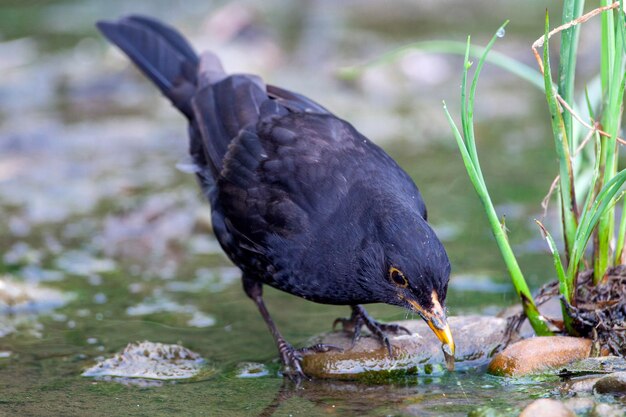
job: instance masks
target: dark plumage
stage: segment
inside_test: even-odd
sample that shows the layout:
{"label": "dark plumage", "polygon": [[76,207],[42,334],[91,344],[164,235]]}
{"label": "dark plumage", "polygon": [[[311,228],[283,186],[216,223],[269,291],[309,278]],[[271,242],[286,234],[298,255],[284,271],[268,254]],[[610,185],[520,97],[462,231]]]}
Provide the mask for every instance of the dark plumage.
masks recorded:
{"label": "dark plumage", "polygon": [[[256,302],[274,337],[288,374],[301,377],[300,354],[283,339],[273,323],[262,300],[262,285],[266,284],[314,302],[353,306],[352,318],[338,321],[355,326],[355,339],[364,324],[391,350],[385,331],[406,331],[399,326],[379,324],[370,318],[360,304],[381,302],[409,308],[422,316],[444,343],[455,349],[443,310],[450,270],[450,266],[445,250],[426,220],[426,208],[419,192],[411,179],[384,151],[323,107],[302,95],[263,83],[259,77],[251,75],[226,75],[217,57],[207,51],[199,58],[180,34],[162,23],[148,17],[130,16],[115,22],[99,22],[97,26],[108,39],[122,49],[189,121],[190,152],[197,169],[198,180],[211,205],[214,232],[224,251],[242,271],[245,292]],[[332,349],[328,346],[315,346],[316,351]]]}

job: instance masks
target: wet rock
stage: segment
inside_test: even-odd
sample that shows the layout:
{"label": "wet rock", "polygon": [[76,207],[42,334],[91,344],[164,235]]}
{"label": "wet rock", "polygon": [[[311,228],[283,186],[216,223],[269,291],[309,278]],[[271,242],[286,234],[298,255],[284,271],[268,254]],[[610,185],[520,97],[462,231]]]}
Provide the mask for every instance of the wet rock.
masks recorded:
{"label": "wet rock", "polygon": [[15,280],[9,276],[0,276],[0,315],[9,314],[13,315],[23,313],[39,313],[52,311],[54,309],[63,306],[70,298],[70,297],[54,289],[42,287],[38,285],[20,282]]}
{"label": "wet rock", "polygon": [[561,402],[559,401],[544,398],[535,401],[528,405],[522,412],[519,417],[576,417],[575,413]]}
{"label": "wet rock", "polygon": [[569,379],[561,384],[560,391],[563,395],[574,395],[578,393],[589,392],[593,391],[596,383],[602,379],[603,375],[616,373],[626,373],[626,360],[623,358],[612,356],[587,358],[568,365],[559,371],[559,376]]}
{"label": "wet rock", "polygon": [[604,356],[600,357],[592,357],[581,360],[568,365],[560,371],[559,375],[565,377],[571,377],[588,375],[607,374],[617,372],[626,371],[626,359],[614,356]]}
{"label": "wet rock", "polygon": [[577,395],[573,397],[563,400],[563,404],[574,412],[578,415],[587,415],[594,406],[595,402],[592,396],[585,396]]}
{"label": "wet rock", "polygon": [[249,362],[240,363],[237,367],[236,374],[237,378],[254,378],[263,377],[269,375],[269,370],[264,364],[258,363]]}
{"label": "wet rock", "polygon": [[622,417],[626,414],[626,410],[622,407],[615,404],[597,403],[593,408],[590,414],[590,417]]}
{"label": "wet rock", "polygon": [[593,376],[589,376],[587,377],[581,377],[572,379],[565,382],[561,385],[560,390],[563,395],[571,395],[576,393],[587,392],[592,392],[594,385],[601,377]]}
{"label": "wet rock", "polygon": [[521,376],[531,374],[540,373],[549,369],[563,366],[572,362],[583,359],[589,356],[591,349],[591,341],[587,339],[561,336],[553,336],[549,337],[538,337],[522,340],[509,346],[503,351],[495,355],[488,368],[488,372],[495,375],[508,376]]}
{"label": "wet rock", "polygon": [[499,413],[494,409],[490,407],[479,407],[472,410],[468,413],[467,417],[498,417]]}
{"label": "wet rock", "polygon": [[[390,337],[395,359],[390,358],[377,339],[367,336],[361,338],[351,350],[351,334],[344,332],[333,332],[316,337],[310,343],[324,343],[333,345],[346,349],[341,352],[315,353],[304,356],[303,369],[307,374],[316,378],[341,379],[377,379],[414,374],[442,374],[445,368],[445,360],[441,348],[441,343],[421,319],[397,322],[411,331],[412,335],[404,334]],[[461,369],[484,365],[494,353],[503,347],[506,342],[506,334],[507,320],[499,318],[486,316],[466,316],[462,317],[450,317],[449,322],[456,345],[456,355],[457,369]]]}
{"label": "wet rock", "polygon": [[617,373],[610,374],[603,377],[596,382],[593,388],[595,392],[602,394],[610,394],[622,396],[622,395],[626,395],[626,372],[615,372]]}
{"label": "wet rock", "polygon": [[22,335],[28,334],[34,337],[42,337],[43,326],[39,321],[39,314],[50,313],[55,309],[63,306],[73,298],[72,294],[63,293],[54,289],[43,287],[35,283],[22,282],[8,275],[0,276],[0,338],[18,332]]}
{"label": "wet rock", "polygon": [[[152,379],[161,380],[179,380],[192,378],[197,379],[201,376],[211,375],[214,371],[208,367],[206,361],[198,354],[180,345],[172,345],[145,341],[140,343],[129,343],[122,352],[117,354],[113,357],[102,361],[83,372],[82,376],[102,378],[106,377]],[[113,379],[118,382],[118,379]]]}

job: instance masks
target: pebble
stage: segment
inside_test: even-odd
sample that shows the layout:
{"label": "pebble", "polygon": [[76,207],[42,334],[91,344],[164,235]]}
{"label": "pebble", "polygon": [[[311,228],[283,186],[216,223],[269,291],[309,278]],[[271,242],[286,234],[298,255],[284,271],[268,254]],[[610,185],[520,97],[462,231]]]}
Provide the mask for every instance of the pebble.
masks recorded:
{"label": "pebble", "polygon": [[198,354],[180,345],[156,343],[145,341],[140,343],[130,343],[122,351],[109,359],[105,359],[83,372],[82,376],[103,378],[108,377],[134,378],[164,380],[173,380],[188,379],[196,376],[207,369],[206,361]]}
{"label": "pebble", "polygon": [[603,403],[597,403],[593,408],[590,414],[590,417],[624,417],[625,413],[625,410],[616,405]]}
{"label": "pebble", "polygon": [[556,400],[544,398],[535,401],[528,405],[518,417],[576,417],[575,413],[561,402]]}
{"label": "pebble", "polygon": [[562,336],[551,336],[547,337],[535,337],[522,340],[511,345],[501,352],[495,355],[488,368],[489,373],[502,376],[521,376],[540,373],[550,369],[557,368],[588,357],[591,350],[591,341],[587,339]]}
{"label": "pebble", "polygon": [[598,380],[593,387],[593,389],[596,393],[603,394],[611,394],[621,396],[626,394],[626,372],[615,372],[617,373],[610,374],[603,377]]}
{"label": "pebble", "polygon": [[565,382],[561,385],[560,390],[563,394],[567,395],[575,393],[590,392],[592,391],[595,384],[601,377],[595,376],[589,376],[587,377],[582,377],[569,380]]}

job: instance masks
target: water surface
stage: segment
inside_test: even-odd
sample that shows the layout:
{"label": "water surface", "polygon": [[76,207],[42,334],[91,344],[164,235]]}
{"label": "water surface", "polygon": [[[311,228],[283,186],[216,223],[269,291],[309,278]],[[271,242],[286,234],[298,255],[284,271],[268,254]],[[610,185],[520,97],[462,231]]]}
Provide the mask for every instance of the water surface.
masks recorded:
{"label": "water surface", "polygon": [[[418,183],[429,208],[429,218],[443,239],[454,265],[448,300],[450,314],[493,313],[514,302],[514,294],[478,202],[466,175],[441,110],[441,98],[457,109],[459,58],[416,54],[390,68],[370,70],[358,83],[338,82],[333,73],[342,66],[361,62],[409,41],[432,39],[463,39],[470,31],[477,42],[484,42],[506,17],[514,19],[496,48],[530,63],[529,45],[541,32],[544,9],[550,2],[536,0],[522,5],[473,1],[471,9],[463,2],[398,2],[393,8],[373,2],[287,1],[229,3],[200,1],[108,2],[85,1],[3,2],[0,6],[0,170],[0,272],[17,282],[48,287],[65,293],[64,305],[39,314],[39,305],[19,310],[1,301],[0,371],[0,412],[9,415],[403,415],[462,416],[479,404],[513,412],[534,397],[549,395],[553,382],[513,381],[483,375],[482,371],[433,377],[417,377],[382,385],[312,381],[297,389],[277,375],[276,348],[255,307],[242,293],[237,273],[210,234],[209,211],[191,175],[185,173],[186,134],[183,120],[116,51],[105,44],[92,27],[95,20],[133,12],[147,13],[168,20],[189,35],[196,46],[211,47],[222,56],[229,70],[259,73],[272,82],[307,94],[350,121],[393,155]],[[520,249],[520,263],[534,288],[553,277],[548,256],[532,219],[542,215],[538,205],[556,172],[543,99],[532,87],[498,70],[488,67],[481,82],[477,112],[477,132],[483,169],[500,214],[504,215],[514,245]],[[117,352],[131,341],[179,343],[201,354],[219,372],[202,382],[143,387],[87,379],[79,375],[98,358]],[[348,308],[318,305],[266,288],[266,302],[285,338],[299,346],[312,335],[328,330],[334,318],[348,314]],[[258,378],[237,378],[237,368],[244,362],[264,363],[270,373]],[[381,320],[405,319],[407,312],[377,304],[368,310]]]}

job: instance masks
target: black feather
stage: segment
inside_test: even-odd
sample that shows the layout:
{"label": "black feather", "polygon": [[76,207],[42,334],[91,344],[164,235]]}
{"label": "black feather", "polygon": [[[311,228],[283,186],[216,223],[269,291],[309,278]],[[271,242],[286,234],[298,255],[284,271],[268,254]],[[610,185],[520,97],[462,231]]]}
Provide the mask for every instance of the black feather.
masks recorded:
{"label": "black feather", "polygon": [[122,19],[126,21],[134,22],[152,30],[166,40],[178,52],[184,55],[187,60],[197,67],[199,60],[197,54],[191,46],[179,32],[173,28],[155,19],[146,16],[132,15]]}
{"label": "black feather", "polygon": [[124,19],[117,22],[111,22],[101,21],[97,23],[98,29],[113,43],[126,53],[145,75],[153,81],[165,96],[169,98],[175,106],[189,118],[191,114],[189,106],[189,101],[195,88],[197,63],[197,57],[193,60],[188,59],[187,55],[191,48],[187,45],[182,51],[177,48],[178,44],[172,45],[167,38],[158,33],[151,27],[134,20]]}

